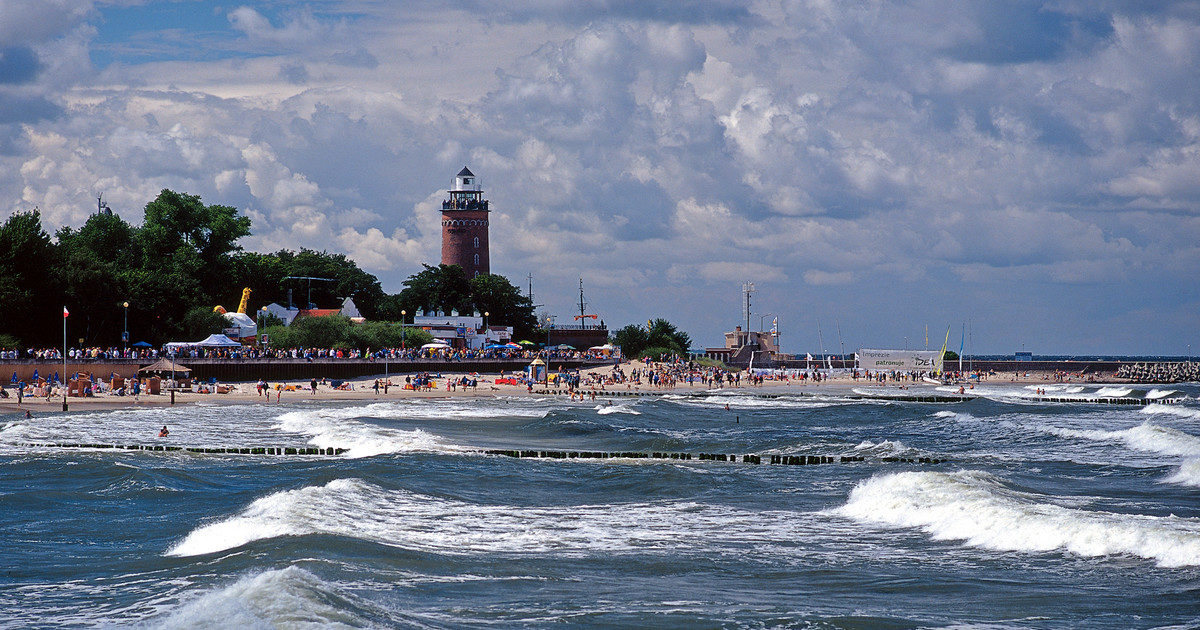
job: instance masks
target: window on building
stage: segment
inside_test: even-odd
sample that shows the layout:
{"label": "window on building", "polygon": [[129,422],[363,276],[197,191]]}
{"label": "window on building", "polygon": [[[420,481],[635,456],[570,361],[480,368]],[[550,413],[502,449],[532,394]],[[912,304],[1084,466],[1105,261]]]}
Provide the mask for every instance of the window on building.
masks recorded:
{"label": "window on building", "polygon": [[480,240],[479,237],[475,237],[474,240],[474,246],[477,250],[479,247]]}
{"label": "window on building", "polygon": [[480,263],[480,258],[479,254],[475,254],[474,257],[474,265],[478,266]]}

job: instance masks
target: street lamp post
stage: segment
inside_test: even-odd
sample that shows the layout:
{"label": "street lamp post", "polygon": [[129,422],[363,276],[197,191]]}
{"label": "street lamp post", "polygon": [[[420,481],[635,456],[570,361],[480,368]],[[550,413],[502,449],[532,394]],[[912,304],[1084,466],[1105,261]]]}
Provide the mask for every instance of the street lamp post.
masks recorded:
{"label": "street lamp post", "polygon": [[258,324],[257,333],[258,343],[262,352],[265,352],[267,343],[267,339],[264,332],[266,317],[268,312],[266,306],[262,306],[258,312]]}
{"label": "street lamp post", "polygon": [[128,344],[129,338],[127,321],[128,317],[128,310],[129,304],[126,300],[123,304],[124,310],[124,326],[122,338],[124,346],[124,351],[123,353],[127,358],[128,354]]}
{"label": "street lamp post", "polygon": [[402,335],[401,339],[402,343],[402,352],[406,350],[405,341],[406,310],[401,310],[402,319],[401,323],[402,327]]}
{"label": "street lamp post", "polygon": [[486,347],[488,341],[489,331],[488,322],[488,318],[491,312],[485,311],[483,314],[483,324],[484,346]]}

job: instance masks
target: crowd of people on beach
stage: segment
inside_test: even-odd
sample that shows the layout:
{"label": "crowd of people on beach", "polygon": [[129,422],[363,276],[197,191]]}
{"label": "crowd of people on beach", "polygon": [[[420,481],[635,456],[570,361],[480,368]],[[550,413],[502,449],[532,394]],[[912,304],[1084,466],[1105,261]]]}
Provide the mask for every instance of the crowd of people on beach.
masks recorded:
{"label": "crowd of people on beach", "polygon": [[[68,360],[144,359],[152,361],[160,358],[191,359],[197,358],[235,360],[256,359],[344,359],[376,361],[398,361],[439,360],[459,362],[480,359],[528,359],[579,360],[605,358],[600,352],[561,349],[505,348],[476,349],[466,348],[385,348],[381,349],[313,348],[303,347],[281,348],[250,346],[230,347],[179,346],[172,349],[99,347],[69,348],[66,355]],[[0,347],[0,360],[31,359],[53,361],[63,361],[62,348],[31,348],[23,350]]]}
{"label": "crowd of people on beach", "polygon": [[1116,377],[1136,382],[1164,383],[1195,382],[1200,381],[1200,362],[1187,361],[1187,362],[1132,363],[1122,364],[1116,372]]}

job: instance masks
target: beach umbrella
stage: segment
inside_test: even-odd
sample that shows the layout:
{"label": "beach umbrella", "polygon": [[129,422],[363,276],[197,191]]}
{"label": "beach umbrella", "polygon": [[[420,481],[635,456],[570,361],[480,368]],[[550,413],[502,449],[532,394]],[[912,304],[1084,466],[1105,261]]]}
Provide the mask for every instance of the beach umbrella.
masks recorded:
{"label": "beach umbrella", "polygon": [[503,347],[514,349],[521,349],[521,345],[517,343],[509,342],[505,344],[503,344]]}
{"label": "beach umbrella", "polygon": [[39,373],[38,369],[35,369],[32,379],[33,381],[37,381],[39,378]]}
{"label": "beach umbrella", "polygon": [[534,342],[527,340],[523,340],[518,342],[517,343],[523,346],[527,345],[530,346],[534,346],[538,345]]}
{"label": "beach umbrella", "polygon": [[451,345],[444,343],[429,343],[422,346],[421,347],[422,350],[442,349],[449,349]]}
{"label": "beach umbrella", "polygon": [[143,341],[138,341],[131,345],[131,347],[140,348],[149,348],[154,347],[150,343]]}
{"label": "beach umbrella", "polygon": [[14,384],[18,382],[18,377],[16,372],[14,371],[11,381]]}

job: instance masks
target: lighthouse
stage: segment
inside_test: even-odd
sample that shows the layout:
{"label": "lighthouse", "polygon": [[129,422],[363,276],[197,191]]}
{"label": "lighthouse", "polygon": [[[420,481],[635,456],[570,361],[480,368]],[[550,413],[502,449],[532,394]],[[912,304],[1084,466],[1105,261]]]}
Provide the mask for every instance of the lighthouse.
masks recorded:
{"label": "lighthouse", "polygon": [[443,202],[442,215],[442,248],[441,263],[445,265],[460,265],[468,279],[490,272],[488,229],[489,202],[482,197],[483,193],[476,176],[465,166],[456,176],[448,198]]}

